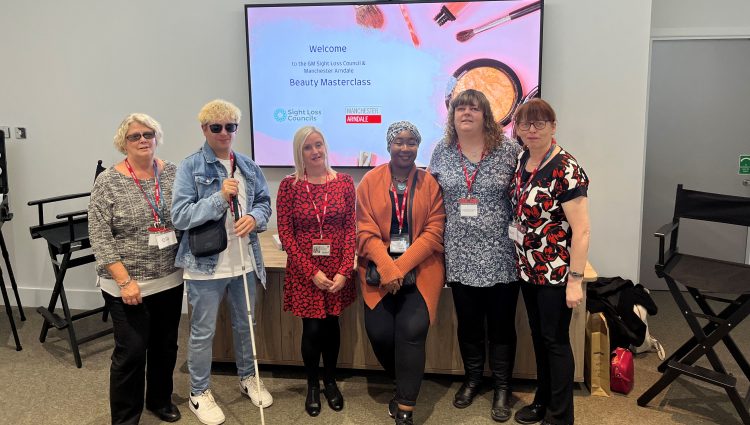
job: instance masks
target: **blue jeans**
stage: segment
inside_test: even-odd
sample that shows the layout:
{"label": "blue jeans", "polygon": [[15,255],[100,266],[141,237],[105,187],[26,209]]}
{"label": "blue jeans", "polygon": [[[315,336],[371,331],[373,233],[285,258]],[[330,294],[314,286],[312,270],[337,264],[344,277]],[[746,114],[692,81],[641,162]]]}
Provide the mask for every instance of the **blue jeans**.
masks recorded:
{"label": "blue jeans", "polygon": [[[212,357],[212,346],[216,328],[217,312],[225,293],[228,293],[232,327],[235,358],[239,376],[242,380],[248,376],[255,375],[254,361],[253,357],[242,276],[238,277],[208,280],[187,280],[188,300],[192,308],[191,327],[188,348],[188,369],[190,374],[191,390],[193,394],[201,393],[209,388]],[[256,281],[254,272],[248,272],[247,279],[251,307],[254,316],[255,308],[255,293]]]}

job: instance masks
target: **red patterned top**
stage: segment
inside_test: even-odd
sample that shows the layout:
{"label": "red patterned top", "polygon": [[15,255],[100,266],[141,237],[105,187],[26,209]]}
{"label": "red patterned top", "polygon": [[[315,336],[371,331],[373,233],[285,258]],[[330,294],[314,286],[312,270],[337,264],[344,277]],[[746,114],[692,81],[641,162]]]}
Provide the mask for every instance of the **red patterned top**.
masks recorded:
{"label": "red patterned top", "polygon": [[[306,318],[324,318],[328,315],[338,316],[356,297],[356,291],[352,279],[355,254],[356,233],[355,224],[355,190],[352,177],[346,174],[337,173],[336,177],[325,184],[310,184],[309,195],[304,181],[295,182],[295,178],[292,174],[281,181],[277,197],[277,219],[279,236],[287,255],[286,273],[284,287],[284,310],[292,312],[296,316]],[[312,239],[320,239],[320,231],[313,200],[322,213],[326,190],[328,194],[328,202],[323,227],[323,239],[331,239],[331,256],[312,256]],[[337,294],[321,290],[313,283],[312,278],[320,269],[331,281],[338,272],[348,279],[345,285]]]}

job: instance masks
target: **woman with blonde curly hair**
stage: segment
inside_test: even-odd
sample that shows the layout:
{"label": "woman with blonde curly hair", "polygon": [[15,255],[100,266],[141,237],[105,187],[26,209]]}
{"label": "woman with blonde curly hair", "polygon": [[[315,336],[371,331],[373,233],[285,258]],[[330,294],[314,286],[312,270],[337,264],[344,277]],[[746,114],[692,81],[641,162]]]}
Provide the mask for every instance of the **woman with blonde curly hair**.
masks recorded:
{"label": "woman with blonde curly hair", "polygon": [[519,289],[513,241],[508,238],[508,227],[512,214],[507,189],[513,175],[521,148],[517,143],[505,137],[500,126],[496,122],[488,101],[483,93],[470,89],[453,98],[450,104],[444,140],[436,146],[431,159],[429,169],[442,188],[446,213],[445,235],[446,281],[451,285],[457,317],[457,334],[465,371],[465,381],[455,395],[453,403],[456,408],[467,408],[480,390],[487,348],[489,344],[489,362],[494,381],[494,396],[490,417],[499,422],[505,422],[510,418],[511,380],[516,347],[515,312]]}
{"label": "woman with blonde curly hair", "polygon": [[180,419],[180,413],[171,400],[173,385],[172,375],[176,363],[178,330],[181,314],[183,287],[182,270],[173,265],[177,249],[175,229],[169,213],[172,201],[172,189],[177,166],[155,156],[156,146],[163,140],[160,124],[148,115],[138,113],[127,116],[119,126],[114,139],[114,146],[127,157],[99,175],[92,191],[88,209],[90,241],[97,261],[98,283],[112,318],[115,344],[110,371],[110,408],[112,424],[138,424],[143,409],[145,387],[145,406],[163,421],[172,422]]}

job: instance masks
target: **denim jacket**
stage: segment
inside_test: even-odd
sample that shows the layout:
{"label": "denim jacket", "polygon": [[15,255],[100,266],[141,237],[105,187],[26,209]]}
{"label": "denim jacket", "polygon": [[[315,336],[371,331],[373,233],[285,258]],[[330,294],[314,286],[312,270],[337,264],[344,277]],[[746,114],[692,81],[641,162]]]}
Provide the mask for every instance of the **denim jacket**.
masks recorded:
{"label": "denim jacket", "polygon": [[[221,194],[221,182],[228,177],[225,167],[221,164],[210,146],[205,142],[201,149],[187,157],[178,167],[174,183],[171,216],[176,229],[187,230],[211,220],[220,219],[230,205]],[[266,276],[261,249],[257,233],[265,231],[271,214],[270,193],[266,180],[259,166],[246,156],[235,152],[236,165],[246,181],[246,191],[247,205],[243,209],[255,219],[256,229],[248,235],[254,255],[256,274],[265,288]],[[185,268],[190,271],[211,274],[215,272],[219,254],[206,257],[194,257],[189,249],[188,237],[182,237],[180,242],[174,266]]]}

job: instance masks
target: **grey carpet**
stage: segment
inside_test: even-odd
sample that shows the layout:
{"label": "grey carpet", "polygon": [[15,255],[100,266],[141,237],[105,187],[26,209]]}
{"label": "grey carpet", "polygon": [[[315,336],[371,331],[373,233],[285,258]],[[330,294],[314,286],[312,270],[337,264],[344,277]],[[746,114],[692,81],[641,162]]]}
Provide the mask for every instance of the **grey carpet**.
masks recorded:
{"label": "grey carpet", "polygon": [[[108,405],[108,371],[113,343],[110,336],[82,345],[83,369],[75,368],[65,332],[51,330],[47,342],[40,344],[38,339],[42,318],[29,306],[27,322],[20,322],[15,314],[24,350],[16,352],[5,311],[0,317],[0,342],[0,424],[105,424],[109,422]],[[628,396],[616,394],[608,398],[590,396],[584,385],[577,385],[575,392],[576,424],[732,424],[741,422],[724,391],[687,378],[680,378],[645,408],[636,406],[636,398],[661,376],[656,370],[659,360],[654,352],[637,356],[635,389]],[[304,411],[305,381],[301,368],[277,367],[261,367],[261,376],[274,397],[274,403],[265,413],[266,424],[359,424],[390,424],[385,407],[392,394],[392,385],[381,372],[342,371],[340,386],[347,402],[343,412],[334,412],[324,404],[320,417],[310,419]],[[428,375],[423,383],[415,416],[417,424],[494,424],[489,415],[492,391],[485,391],[469,408],[461,410],[452,407],[451,400],[460,383],[456,377]],[[237,379],[232,366],[216,366],[212,378],[212,388],[227,417],[226,424],[259,424],[260,420],[258,409],[239,393]],[[655,292],[654,297],[660,309],[659,314],[650,318],[651,333],[665,345],[668,355],[691,335],[668,292]],[[174,378],[175,388],[173,399],[184,415],[179,424],[200,424],[187,406],[188,378],[186,367],[187,317],[183,316],[180,333],[180,350]],[[531,401],[534,389],[532,380],[515,382],[514,410]],[[718,351],[729,371],[738,377],[743,395],[749,384],[722,346]],[[731,334],[743,351],[747,353],[749,329],[746,322]],[[103,326],[99,318],[88,318],[76,324],[80,335]],[[157,424],[161,422],[147,411],[143,413],[141,424]]]}

